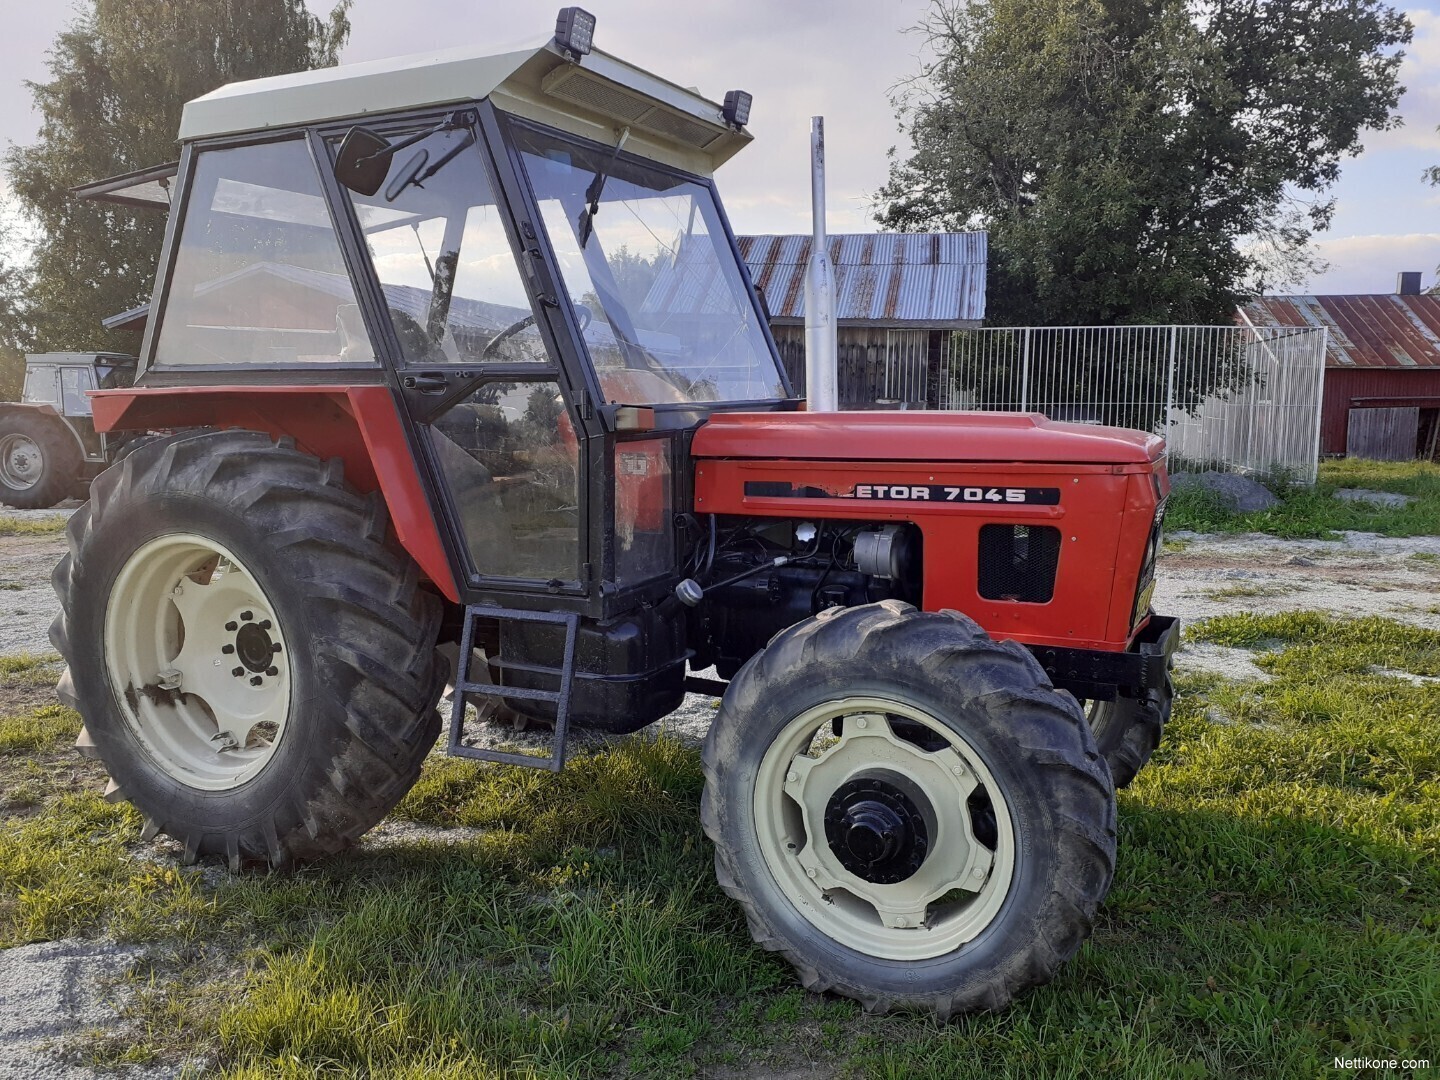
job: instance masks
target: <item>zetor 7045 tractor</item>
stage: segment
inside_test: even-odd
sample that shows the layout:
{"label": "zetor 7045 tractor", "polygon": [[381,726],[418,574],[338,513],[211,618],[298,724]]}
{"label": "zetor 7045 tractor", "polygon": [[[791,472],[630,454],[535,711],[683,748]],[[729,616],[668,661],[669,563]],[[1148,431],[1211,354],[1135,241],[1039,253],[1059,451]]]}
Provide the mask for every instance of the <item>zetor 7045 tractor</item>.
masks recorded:
{"label": "zetor 7045 tractor", "polygon": [[[279,865],[342,850],[383,817],[412,785],[442,726],[436,701],[453,682],[452,754],[560,768],[568,727],[631,732],[676,710],[688,688],[724,695],[705,746],[702,814],[722,888],[742,905],[756,941],[792,960],[806,987],[938,1014],[999,1006],[1050,978],[1085,938],[1113,876],[1116,794],[1156,746],[1167,711],[1175,624],[1149,609],[1167,483],[1161,440],[1145,433],[1053,423],[1037,415],[808,411],[792,392],[710,175],[747,143],[748,96],[732,93],[723,107],[590,47],[588,15],[568,8],[553,41],[488,58],[455,51],[228,85],[186,105],[168,231],[135,385],[92,395],[98,429],[157,433],[95,480],[54,578],[63,609],[52,636],[69,665],[60,692],[85,718],[81,744],[102,758],[121,797],[196,857]],[[555,728],[551,759],[476,749],[461,741],[467,702],[495,701]],[[163,169],[94,185],[91,193],[143,202]]]}

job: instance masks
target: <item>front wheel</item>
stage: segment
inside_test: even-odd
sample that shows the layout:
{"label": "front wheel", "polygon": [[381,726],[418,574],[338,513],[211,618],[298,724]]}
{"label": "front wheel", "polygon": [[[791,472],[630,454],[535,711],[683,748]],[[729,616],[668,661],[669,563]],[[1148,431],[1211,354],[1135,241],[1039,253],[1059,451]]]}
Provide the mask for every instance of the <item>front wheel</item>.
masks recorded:
{"label": "front wheel", "polygon": [[742,904],[754,939],[791,960],[807,989],[847,995],[878,1011],[893,1006],[938,1014],[1003,1008],[1017,992],[1048,982],[1087,936],[1115,869],[1115,798],[1109,775],[1074,700],[1053,691],[1034,657],[1017,645],[995,642],[971,621],[954,613],[923,613],[895,600],[825,613],[781,633],[734,678],[705,746],[704,826],[716,847],[717,876],[726,892]]}
{"label": "front wheel", "polygon": [[387,542],[383,504],[346,488],[337,462],[325,463],[258,433],[195,432],[145,444],[96,479],[89,502],[70,519],[70,551],[53,574],[62,609],[51,638],[68,663],[60,693],[84,718],[83,744],[93,744],[112,777],[112,796],[127,798],[146,816],[148,832],[164,831],[180,842],[189,861],[204,855],[276,865],[340,850],[384,816],[412,785],[440,727],[434,704],[444,683],[434,657],[441,608],[402,553]]}

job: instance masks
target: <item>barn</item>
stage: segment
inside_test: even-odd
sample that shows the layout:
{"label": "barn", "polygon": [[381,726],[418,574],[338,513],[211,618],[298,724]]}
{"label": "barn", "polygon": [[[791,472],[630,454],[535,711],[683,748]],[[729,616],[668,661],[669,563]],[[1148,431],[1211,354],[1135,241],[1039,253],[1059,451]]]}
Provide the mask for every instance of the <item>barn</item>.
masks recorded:
{"label": "barn", "polygon": [[[906,234],[839,234],[828,237],[829,254],[836,273],[839,396],[842,407],[872,407],[878,402],[919,408],[938,400],[937,381],[945,339],[951,330],[981,326],[985,308],[987,233],[981,231],[964,233]],[[768,307],[772,331],[793,386],[804,393],[804,280],[811,249],[810,235],[754,235],[738,237],[740,249]]]}
{"label": "barn", "polygon": [[1257,326],[1308,326],[1328,328],[1328,336],[1320,440],[1321,455],[1344,455],[1383,460],[1436,459],[1440,441],[1440,296],[1419,293],[1420,273],[1401,273],[1395,294],[1262,297],[1241,309],[1241,319]]}

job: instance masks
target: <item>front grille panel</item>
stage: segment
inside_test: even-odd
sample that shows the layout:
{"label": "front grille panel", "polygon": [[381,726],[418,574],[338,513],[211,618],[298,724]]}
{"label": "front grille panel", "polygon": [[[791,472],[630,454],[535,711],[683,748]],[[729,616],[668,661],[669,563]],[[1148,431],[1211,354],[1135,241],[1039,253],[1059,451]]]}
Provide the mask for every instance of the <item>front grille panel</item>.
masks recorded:
{"label": "front grille panel", "polygon": [[1053,597],[1061,539],[1060,529],[1048,526],[988,524],[981,527],[979,538],[979,568],[978,593],[985,599],[1047,604]]}

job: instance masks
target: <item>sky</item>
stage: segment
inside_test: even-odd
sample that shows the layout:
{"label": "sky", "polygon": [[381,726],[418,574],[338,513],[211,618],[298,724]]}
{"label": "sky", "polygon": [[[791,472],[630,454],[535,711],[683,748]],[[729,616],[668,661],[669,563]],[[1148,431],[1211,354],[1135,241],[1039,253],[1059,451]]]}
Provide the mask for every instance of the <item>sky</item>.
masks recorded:
{"label": "sky", "polygon": [[[592,0],[585,6],[597,16],[596,45],[716,100],[734,88],[749,90],[755,97],[750,129],[756,141],[717,173],[717,181],[736,233],[810,232],[809,128],[812,115],[826,116],[828,225],[831,232],[875,232],[871,199],[888,175],[888,148],[905,145],[889,101],[895,86],[919,69],[923,40],[905,30],[921,20],[926,0],[741,0],[705,5],[663,5],[651,0]],[[1420,270],[1425,288],[1434,283],[1440,258],[1440,189],[1423,184],[1420,172],[1440,158],[1440,0],[1433,6],[1406,9],[1417,31],[1402,71],[1402,129],[1365,135],[1363,155],[1344,162],[1333,225],[1316,246],[1331,268],[1308,281],[1307,291],[1318,293],[1393,292],[1398,271]],[[527,0],[356,0],[352,13],[353,33],[342,59],[351,62],[432,49],[438,44],[498,51],[548,38],[558,5]],[[38,125],[24,79],[44,80],[46,53],[74,10],[63,0],[7,6],[6,31],[0,38],[0,144],[32,142]],[[315,11],[327,0],[306,0]]]}

